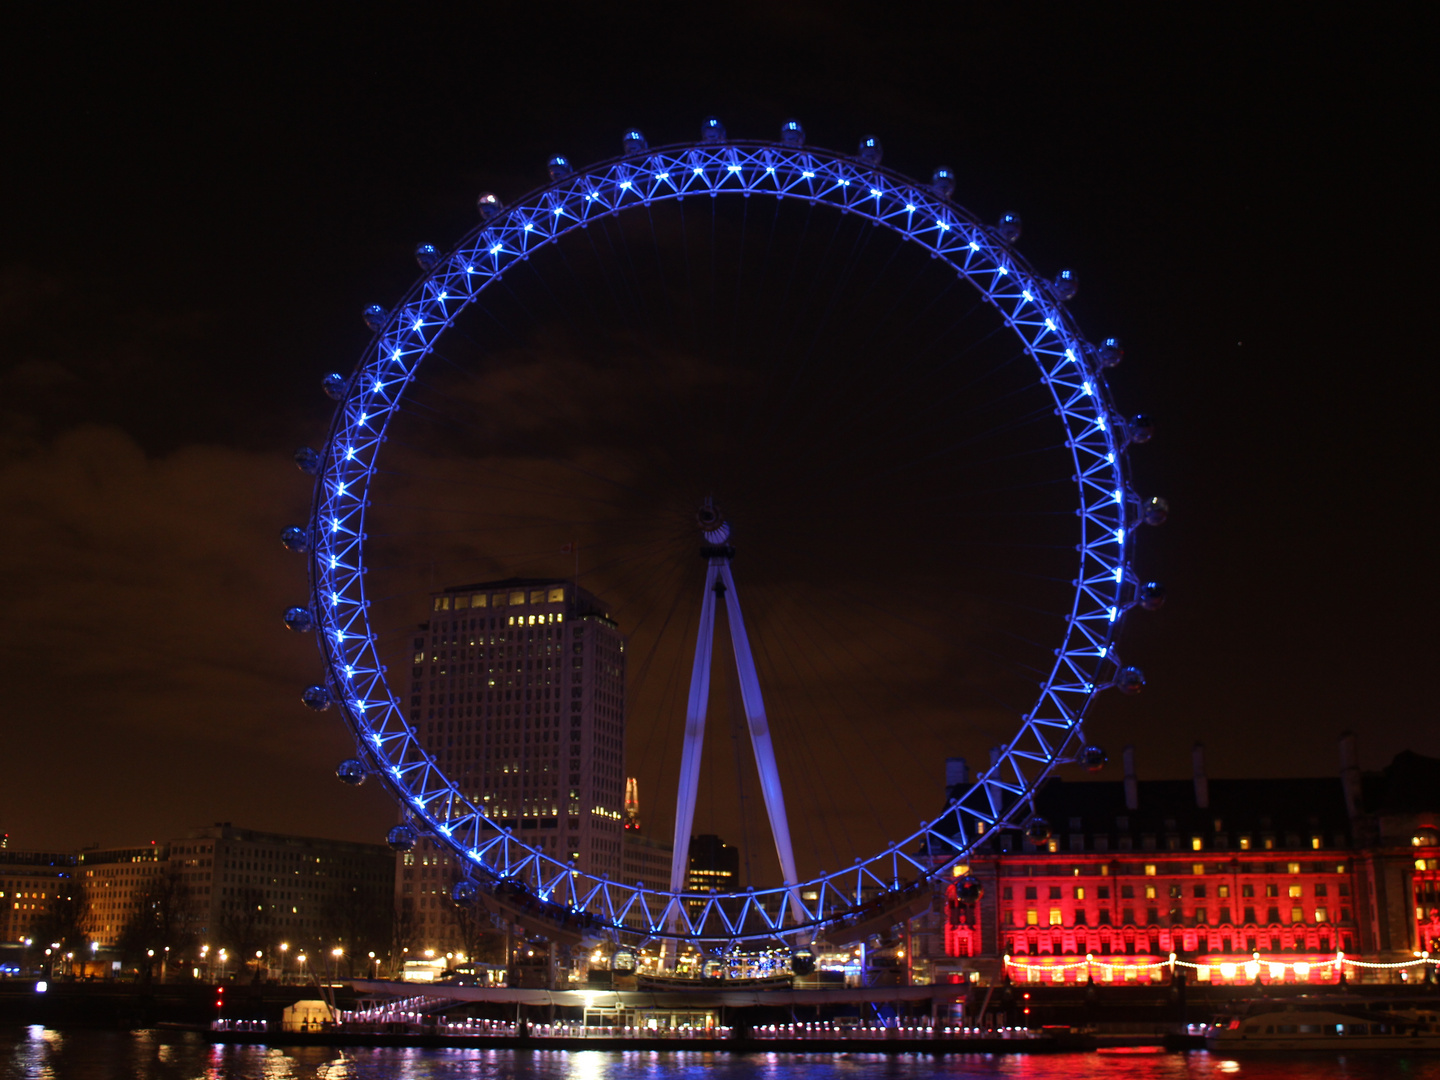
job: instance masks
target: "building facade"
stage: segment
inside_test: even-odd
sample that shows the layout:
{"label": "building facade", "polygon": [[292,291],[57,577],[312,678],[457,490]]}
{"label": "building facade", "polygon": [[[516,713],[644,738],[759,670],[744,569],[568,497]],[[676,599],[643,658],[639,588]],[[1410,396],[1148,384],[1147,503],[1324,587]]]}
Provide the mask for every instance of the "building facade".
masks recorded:
{"label": "building facade", "polygon": [[[132,848],[83,851],[78,858],[77,872],[88,897],[87,933],[102,949],[119,945],[128,923],[145,908],[178,937],[221,946],[269,947],[293,943],[297,953],[307,946],[334,946],[359,936],[361,922],[388,922],[394,895],[394,858],[388,846],[255,831],[223,823],[193,831],[184,838]],[[364,934],[378,940],[389,927],[365,926]]]}
{"label": "building facade", "polygon": [[[501,828],[512,829],[516,837],[583,872],[619,878],[624,871],[625,640],[600,599],[568,580],[514,578],[449,588],[431,595],[431,619],[417,628],[414,638],[408,716],[420,742],[442,768]],[[460,871],[446,853],[427,841],[397,857],[397,900],[413,909],[423,940],[444,938],[449,891]]]}
{"label": "building facade", "polygon": [[34,939],[35,933],[45,925],[56,900],[70,897],[75,872],[76,856],[71,853],[21,851],[6,848],[0,850],[0,941],[9,944],[23,944]]}
{"label": "building facade", "polygon": [[[910,924],[914,964],[935,979],[1012,977],[1048,981],[1144,981],[1168,975],[1172,955],[1201,981],[1334,982],[1340,978],[1337,952],[1347,956],[1346,977],[1371,979],[1401,969],[1369,966],[1412,962],[1432,934],[1440,939],[1440,815],[1425,807],[1440,806],[1440,762],[1404,754],[1385,772],[1362,778],[1356,768],[1335,779],[1210,780],[1198,746],[1192,781],[1138,781],[1127,749],[1125,778],[1115,782],[1048,781],[1034,798],[1038,828],[1001,830],[983,840],[965,867],[955,868],[931,911]],[[952,773],[949,797],[958,795],[964,783]]]}
{"label": "building facade", "polygon": [[88,849],[78,854],[77,873],[85,888],[87,902],[85,930],[91,940],[106,948],[117,945],[125,927],[153,897],[156,886],[168,863],[168,846],[152,843],[138,847],[118,849]]}

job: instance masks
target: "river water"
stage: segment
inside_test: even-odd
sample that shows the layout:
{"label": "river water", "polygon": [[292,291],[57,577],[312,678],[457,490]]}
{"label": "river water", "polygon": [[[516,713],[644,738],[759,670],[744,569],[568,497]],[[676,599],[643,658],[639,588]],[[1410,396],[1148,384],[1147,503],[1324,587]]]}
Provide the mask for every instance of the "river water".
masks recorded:
{"label": "river water", "polygon": [[1204,1052],[1125,1054],[894,1056],[866,1054],[726,1054],[709,1052],[420,1050],[230,1047],[212,1046],[195,1036],[135,1032],[0,1026],[0,1080],[321,1080],[451,1080],[456,1077],[489,1080],[817,1080],[926,1080],[930,1077],[991,1080],[1440,1080],[1440,1052],[1227,1057]]}

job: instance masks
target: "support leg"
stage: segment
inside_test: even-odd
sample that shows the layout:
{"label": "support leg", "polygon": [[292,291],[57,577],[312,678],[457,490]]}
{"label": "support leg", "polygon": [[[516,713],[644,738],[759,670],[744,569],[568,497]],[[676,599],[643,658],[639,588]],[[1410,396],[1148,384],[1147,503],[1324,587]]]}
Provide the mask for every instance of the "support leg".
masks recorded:
{"label": "support leg", "polygon": [[[688,868],[688,856],[698,789],[712,662],[715,609],[715,590],[718,572],[717,560],[711,560],[707,571],[690,688],[674,829],[670,888],[673,893],[683,889]],[[670,921],[673,930],[676,919],[672,914]]]}
{"label": "support leg", "polygon": [[795,886],[798,880],[783,794],[757,673],[732,575],[727,561],[718,569],[724,588],[726,605],[743,704],[746,714],[762,790],[776,851],[785,883],[790,886],[789,896],[792,913],[797,922],[806,922],[808,918]]}

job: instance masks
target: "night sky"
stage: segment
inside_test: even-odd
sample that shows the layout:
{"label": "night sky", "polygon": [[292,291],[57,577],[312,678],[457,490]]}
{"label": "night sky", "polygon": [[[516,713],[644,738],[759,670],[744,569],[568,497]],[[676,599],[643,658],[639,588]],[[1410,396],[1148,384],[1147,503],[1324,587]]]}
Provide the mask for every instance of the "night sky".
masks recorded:
{"label": "night sky", "polygon": [[[1143,777],[1187,776],[1191,743],[1205,741],[1212,776],[1332,775],[1339,732],[1357,730],[1363,767],[1377,769],[1403,748],[1440,756],[1426,674],[1436,649],[1435,497],[1427,255],[1435,248],[1433,177],[1423,163],[1436,121],[1424,33],[1398,16],[1066,6],[938,5],[933,9],[730,3],[709,9],[548,7],[522,17],[475,5],[422,14],[385,5],[312,8],[279,22],[184,8],[157,17],[32,11],[6,34],[0,184],[0,715],[4,729],[0,824],[16,848],[59,848],[165,839],[214,821],[312,835],[378,840],[395,811],[379,787],[343,789],[332,769],[352,748],[338,716],[305,711],[298,691],[321,675],[313,641],[285,632],[279,614],[305,596],[304,561],[280,548],[278,530],[306,517],[310,485],[288,460],[295,447],[321,441],[332,405],[318,390],[325,371],[349,371],[368,338],[359,311],[397,300],[417,273],[410,252],[422,240],[447,248],[473,227],[480,190],[511,200],[542,183],[552,153],[583,164],[616,155],[624,126],[638,125],[655,145],[690,139],[713,113],[739,138],[773,138],[786,117],[803,119],[812,144],[848,152],[865,133],[883,139],[887,165],[921,179],[942,163],[957,174],[956,201],[989,222],[1012,210],[1025,218],[1020,251],[1042,273],[1074,267],[1083,285],[1071,309],[1090,338],[1120,335],[1127,355],[1110,380],[1121,408],[1154,416],[1159,435],[1135,454],[1136,489],[1170,498],[1171,521],[1141,537],[1140,570],[1170,589],[1163,612],[1133,617],[1122,646],[1150,679],[1140,698],[1103,701],[1090,734],[1112,752],[1136,743]],[[938,810],[943,753],[980,757],[998,730],[917,736],[930,772],[904,781],[926,817]],[[679,747],[632,723],[631,757],[662,782]],[[646,420],[646,399],[623,394],[607,405],[620,428]],[[453,569],[456,576],[525,571],[524,558]],[[866,547],[886,550],[884,525],[867,523]],[[565,343],[537,362],[563,371]],[[533,572],[566,573],[555,558]]]}

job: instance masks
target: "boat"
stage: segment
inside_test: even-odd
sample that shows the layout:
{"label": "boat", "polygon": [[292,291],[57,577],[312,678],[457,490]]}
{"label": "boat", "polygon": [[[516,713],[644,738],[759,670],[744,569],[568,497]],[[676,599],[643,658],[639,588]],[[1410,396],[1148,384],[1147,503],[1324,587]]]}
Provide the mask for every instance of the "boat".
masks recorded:
{"label": "boat", "polygon": [[1208,1030],[1205,1041],[1208,1050],[1225,1052],[1282,1051],[1440,1050],[1440,999],[1367,998],[1350,996],[1256,1001],[1240,1015],[1221,1018]]}

